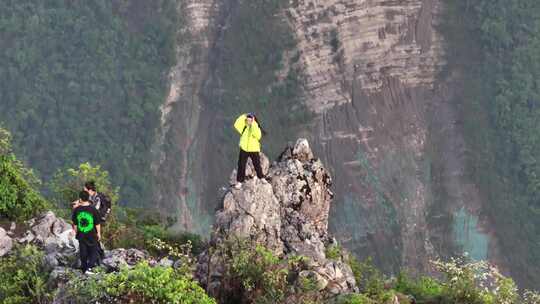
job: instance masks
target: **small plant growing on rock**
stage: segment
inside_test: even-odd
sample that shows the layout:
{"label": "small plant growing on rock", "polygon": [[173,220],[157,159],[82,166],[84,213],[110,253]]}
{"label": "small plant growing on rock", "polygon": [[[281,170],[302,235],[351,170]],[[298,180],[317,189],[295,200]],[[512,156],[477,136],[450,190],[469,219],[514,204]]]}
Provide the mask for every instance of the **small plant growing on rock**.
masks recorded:
{"label": "small plant growing on rock", "polygon": [[158,254],[168,257],[181,262],[181,266],[179,270],[183,273],[191,275],[193,268],[192,245],[191,241],[189,239],[185,244],[175,245],[171,244],[162,240],[158,238],[154,238],[148,242],[148,246],[153,250],[158,252]]}
{"label": "small plant growing on rock", "polygon": [[382,274],[373,264],[371,257],[360,263],[353,255],[349,254],[346,259],[346,261],[350,266],[353,272],[356,281],[361,291],[372,297],[375,297],[384,293],[384,278]]}
{"label": "small plant growing on rock", "polygon": [[260,245],[256,245],[255,248],[249,247],[239,251],[233,256],[232,263],[232,272],[234,276],[239,278],[245,291],[247,296],[257,303],[276,303],[280,302],[284,299],[287,285],[287,278],[288,272],[287,265],[281,264],[279,258],[274,255],[271,251]]}
{"label": "small plant growing on rock", "polygon": [[10,133],[0,127],[0,218],[7,218],[13,220],[24,220],[28,219],[49,207],[49,204],[36,189],[40,186],[40,182],[34,174],[32,170],[27,169],[17,158],[11,149],[11,138]]}
{"label": "small plant growing on rock", "polygon": [[505,277],[499,272],[497,268],[484,261],[474,262],[465,262],[463,259],[453,258],[449,262],[433,261],[432,263],[436,269],[444,275],[446,280],[442,283],[443,289],[443,296],[454,302],[501,304],[509,304],[516,303],[519,297],[515,283],[510,279]]}
{"label": "small plant growing on rock", "polygon": [[414,295],[417,300],[427,302],[432,301],[441,295],[443,288],[442,284],[436,280],[432,278],[426,277],[421,277],[416,280],[410,278],[408,274],[402,271],[398,276],[396,282],[395,289],[403,293],[408,294]]}
{"label": "small plant growing on rock", "polygon": [[46,285],[49,275],[43,264],[44,253],[36,247],[31,245],[26,246],[17,246],[9,256],[0,258],[0,302],[6,304],[47,303],[50,298],[50,294],[47,289]]}
{"label": "small plant growing on rock", "polygon": [[526,304],[540,304],[540,293],[531,291],[525,291],[525,292],[523,295],[523,303]]}
{"label": "small plant growing on rock", "polygon": [[336,244],[330,244],[327,248],[326,246],[325,252],[326,258],[334,260],[338,260],[341,259],[343,249],[342,248],[339,244],[335,243]]}
{"label": "small plant growing on rock", "polygon": [[374,302],[365,295],[361,294],[348,294],[350,295],[345,295],[338,298],[336,302],[336,304],[375,304]]}

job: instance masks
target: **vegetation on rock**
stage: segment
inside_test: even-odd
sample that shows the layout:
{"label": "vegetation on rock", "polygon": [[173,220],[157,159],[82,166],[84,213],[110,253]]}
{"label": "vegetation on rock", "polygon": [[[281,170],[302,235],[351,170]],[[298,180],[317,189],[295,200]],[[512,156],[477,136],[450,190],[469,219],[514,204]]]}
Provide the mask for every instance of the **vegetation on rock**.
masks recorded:
{"label": "vegetation on rock", "polygon": [[0,218],[7,218],[13,220],[26,220],[44,210],[50,205],[38,191],[40,183],[31,170],[27,169],[11,150],[10,133],[0,127]]}
{"label": "vegetation on rock", "polygon": [[69,282],[67,293],[70,299],[74,299],[80,303],[150,303],[193,304],[213,304],[217,302],[205,294],[203,289],[192,279],[190,274],[167,267],[158,266],[152,267],[143,262],[131,269],[124,268],[119,272],[115,272],[107,274],[98,274],[90,278],[79,277]]}
{"label": "vegetation on rock", "polygon": [[47,281],[49,277],[49,270],[43,266],[44,253],[34,246],[29,245],[27,246],[16,246],[9,256],[0,258],[0,296],[0,302],[5,304],[48,303],[51,298],[52,291],[47,288]]}

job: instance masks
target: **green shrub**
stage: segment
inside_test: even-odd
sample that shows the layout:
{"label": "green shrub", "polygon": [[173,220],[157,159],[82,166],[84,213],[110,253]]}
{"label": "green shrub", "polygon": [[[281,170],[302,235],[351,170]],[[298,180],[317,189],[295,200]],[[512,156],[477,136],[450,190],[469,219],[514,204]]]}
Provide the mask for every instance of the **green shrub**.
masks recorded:
{"label": "green shrub", "polygon": [[58,170],[55,174],[49,187],[54,191],[54,199],[58,207],[63,208],[71,208],[71,203],[79,198],[79,193],[83,188],[86,181],[94,181],[98,191],[107,195],[111,200],[111,204],[116,204],[119,199],[119,187],[114,187],[110,181],[109,172],[103,169],[98,165],[94,166],[88,162],[80,164],[77,168],[69,168],[65,170]]}
{"label": "green shrub", "polygon": [[29,245],[24,247],[20,246],[15,247],[9,256],[0,258],[0,302],[6,304],[47,303],[50,299],[50,295],[46,287],[48,276],[48,271],[42,265],[44,253],[33,246]]}
{"label": "green shrub", "polygon": [[374,302],[365,295],[361,294],[349,294],[339,297],[335,304],[374,304]]}
{"label": "green shrub", "polygon": [[396,282],[395,289],[403,293],[412,295],[419,301],[425,301],[432,300],[438,297],[442,294],[443,288],[442,284],[436,280],[432,278],[423,276],[416,280],[411,279],[405,272],[401,272],[398,276]]}
{"label": "green shrub", "polygon": [[359,262],[353,255],[349,254],[346,260],[351,268],[357,284],[361,291],[372,297],[378,296],[384,293],[384,278],[382,274],[373,264],[371,258],[369,258],[363,262]]}
{"label": "green shrub", "polygon": [[99,301],[110,303],[143,303],[200,304],[215,304],[216,302],[206,294],[202,288],[188,275],[179,272],[169,267],[151,267],[146,263],[140,263],[132,269],[124,268],[119,273],[101,274],[87,278],[79,278],[71,282],[68,291],[69,298],[81,303],[91,303]]}
{"label": "green shrub", "polygon": [[10,134],[0,127],[0,217],[5,217],[12,220],[26,220],[44,210],[50,205],[36,189],[40,183],[31,170],[27,169],[17,158],[11,151]]}
{"label": "green shrub", "polygon": [[342,253],[342,249],[340,245],[338,244],[331,244],[330,246],[326,247],[325,252],[326,258],[334,260],[339,260],[341,257]]}
{"label": "green shrub", "polygon": [[308,293],[310,292],[314,292],[318,291],[318,285],[317,281],[313,278],[307,277],[301,277],[299,280],[299,281],[300,292]]}
{"label": "green shrub", "polygon": [[531,291],[525,291],[523,295],[523,304],[540,304],[540,293]]}
{"label": "green shrub", "polygon": [[279,258],[274,255],[271,251],[260,245],[251,248],[246,242],[241,242],[239,248],[232,257],[231,270],[233,276],[239,279],[245,292],[245,296],[257,303],[279,303],[284,299],[286,291],[288,270],[287,265],[281,264]]}
{"label": "green shrub", "polygon": [[442,296],[448,301],[455,303],[486,304],[508,304],[517,303],[519,297],[516,285],[512,279],[504,277],[496,268],[483,261],[477,262],[466,262],[460,259],[452,259],[448,262],[436,261],[432,262],[435,268],[445,276],[443,283]]}
{"label": "green shrub", "polygon": [[228,264],[222,287],[221,303],[303,303],[308,304],[325,303],[324,294],[320,292],[316,278],[309,275],[304,277],[299,275],[303,270],[310,270],[307,257],[296,255],[281,257],[277,256],[270,250],[261,245],[244,239],[230,238],[216,248],[214,254],[221,257]]}

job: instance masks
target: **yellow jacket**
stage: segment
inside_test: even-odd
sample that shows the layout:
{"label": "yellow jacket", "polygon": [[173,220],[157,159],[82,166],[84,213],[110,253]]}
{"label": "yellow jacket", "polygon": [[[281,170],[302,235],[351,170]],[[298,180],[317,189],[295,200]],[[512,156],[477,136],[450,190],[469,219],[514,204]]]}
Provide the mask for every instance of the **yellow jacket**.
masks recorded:
{"label": "yellow jacket", "polygon": [[255,120],[249,127],[246,123],[247,114],[242,114],[235,120],[234,127],[239,134],[241,135],[239,144],[240,148],[246,152],[260,152],[261,150],[260,144],[261,134],[261,130]]}

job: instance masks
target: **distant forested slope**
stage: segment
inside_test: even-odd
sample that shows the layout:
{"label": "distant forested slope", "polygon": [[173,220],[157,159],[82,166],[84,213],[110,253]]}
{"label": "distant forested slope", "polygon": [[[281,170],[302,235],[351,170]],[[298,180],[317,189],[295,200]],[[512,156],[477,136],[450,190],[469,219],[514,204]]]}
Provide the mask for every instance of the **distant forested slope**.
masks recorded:
{"label": "distant forested slope", "polygon": [[463,120],[471,150],[471,173],[486,195],[485,213],[494,220],[497,235],[504,252],[518,277],[525,285],[540,282],[540,271],[531,269],[540,259],[540,2],[535,0],[487,0],[473,1],[463,0],[450,5],[447,31],[450,44],[449,49],[455,51],[450,56],[450,65],[463,65],[466,76],[465,98],[461,101]]}
{"label": "distant forested slope", "polygon": [[124,200],[136,205],[149,198],[150,176],[149,167],[150,149],[159,120],[159,106],[163,101],[167,83],[166,72],[175,59],[176,30],[180,21],[175,0],[137,1],[81,0],[6,0],[0,2],[0,120],[12,133],[17,152],[45,177],[52,175],[58,168],[77,165],[85,161],[102,164],[110,171],[115,183],[122,187]]}

